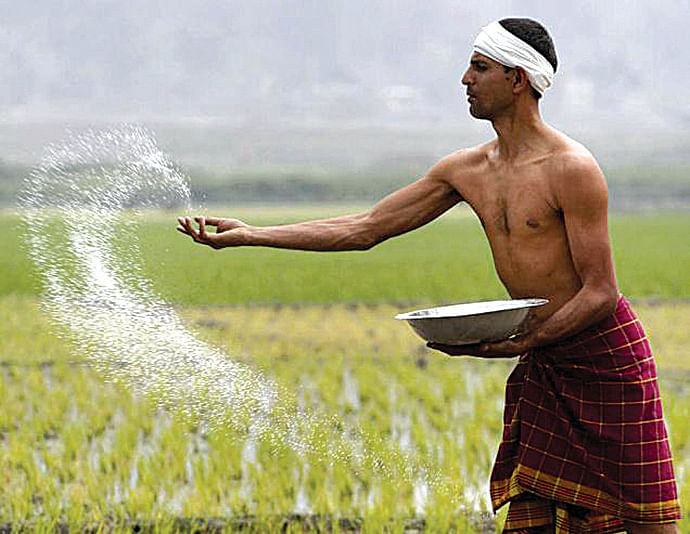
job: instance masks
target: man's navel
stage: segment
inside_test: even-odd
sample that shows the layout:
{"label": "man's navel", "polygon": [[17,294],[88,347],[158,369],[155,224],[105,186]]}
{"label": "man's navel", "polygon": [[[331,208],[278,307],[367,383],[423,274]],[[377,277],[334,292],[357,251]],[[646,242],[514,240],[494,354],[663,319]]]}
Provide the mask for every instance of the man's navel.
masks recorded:
{"label": "man's navel", "polygon": [[528,218],[525,224],[531,228],[537,228],[541,225],[540,224],[537,220],[532,218]]}

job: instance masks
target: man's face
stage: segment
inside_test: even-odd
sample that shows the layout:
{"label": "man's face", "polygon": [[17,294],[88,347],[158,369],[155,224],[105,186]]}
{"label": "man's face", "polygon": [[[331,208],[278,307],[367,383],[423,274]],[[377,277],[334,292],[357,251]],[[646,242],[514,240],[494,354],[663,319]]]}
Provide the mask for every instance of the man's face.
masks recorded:
{"label": "man's face", "polygon": [[474,52],[470,59],[470,64],[462,77],[461,82],[466,88],[471,115],[476,118],[490,120],[496,117],[513,103],[514,97],[512,90],[514,73],[512,69],[507,72],[505,66],[481,54]]}

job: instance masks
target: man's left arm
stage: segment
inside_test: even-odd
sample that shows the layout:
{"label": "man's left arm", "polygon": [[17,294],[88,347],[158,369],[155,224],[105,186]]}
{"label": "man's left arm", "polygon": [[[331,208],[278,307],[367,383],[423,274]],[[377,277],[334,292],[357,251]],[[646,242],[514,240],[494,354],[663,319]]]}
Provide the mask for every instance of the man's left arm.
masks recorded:
{"label": "man's left arm", "polygon": [[[508,357],[518,355],[536,347],[550,344],[575,334],[606,317],[615,311],[618,293],[608,232],[607,211],[607,186],[603,175],[592,156],[570,156],[558,178],[555,194],[562,212],[573,265],[582,283],[581,289],[566,303],[551,316],[533,330],[501,342],[442,348],[444,352],[454,355],[472,355],[484,357]],[[431,344],[430,348],[440,348]]]}

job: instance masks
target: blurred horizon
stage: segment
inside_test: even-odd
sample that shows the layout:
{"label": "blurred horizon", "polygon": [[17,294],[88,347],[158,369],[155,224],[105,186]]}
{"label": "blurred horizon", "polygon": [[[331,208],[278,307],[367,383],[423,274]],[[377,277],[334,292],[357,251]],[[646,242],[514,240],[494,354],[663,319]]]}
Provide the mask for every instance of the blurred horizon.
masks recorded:
{"label": "blurred horizon", "polygon": [[480,3],[434,2],[270,0],[252,2],[209,0],[192,3],[179,0],[70,1],[39,0],[26,4],[0,2],[0,197],[7,199],[21,174],[40,159],[44,146],[65,137],[65,128],[105,127],[124,122],[143,124],[153,131],[163,149],[196,179],[218,185],[245,180],[306,176],[300,190],[321,187],[328,177],[389,180],[366,198],[411,180],[447,153],[492,138],[490,123],[471,119],[459,80],[467,64],[475,34],[489,21],[510,16],[527,16],[543,22],[553,37],[560,62],[555,83],[542,100],[542,114],[547,121],[588,146],[603,166],[630,182],[651,182],[668,192],[668,199],[690,198],[689,83],[690,52],[679,43],[690,9],[672,0],[620,2],[587,0],[574,4],[544,3],[533,0],[492,0]]}

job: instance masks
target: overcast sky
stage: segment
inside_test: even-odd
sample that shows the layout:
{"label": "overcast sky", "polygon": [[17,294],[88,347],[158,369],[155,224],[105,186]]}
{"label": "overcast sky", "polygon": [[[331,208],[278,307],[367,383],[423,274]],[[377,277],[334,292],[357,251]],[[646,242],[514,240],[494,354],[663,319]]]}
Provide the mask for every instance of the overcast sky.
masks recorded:
{"label": "overcast sky", "polygon": [[590,122],[647,128],[684,128],[690,123],[689,72],[690,55],[682,37],[690,18],[689,2],[666,0],[628,2],[608,0],[561,2],[491,0],[487,1],[313,0],[196,1],[182,0],[35,0],[28,2],[3,1],[0,5],[0,121],[11,122],[72,117],[175,120],[198,118],[236,123],[258,121],[413,121],[450,122],[468,119],[458,82],[467,61],[473,39],[481,26],[503,16],[530,16],[545,23],[555,40],[560,62],[554,89],[544,98],[544,114],[569,126]]}

